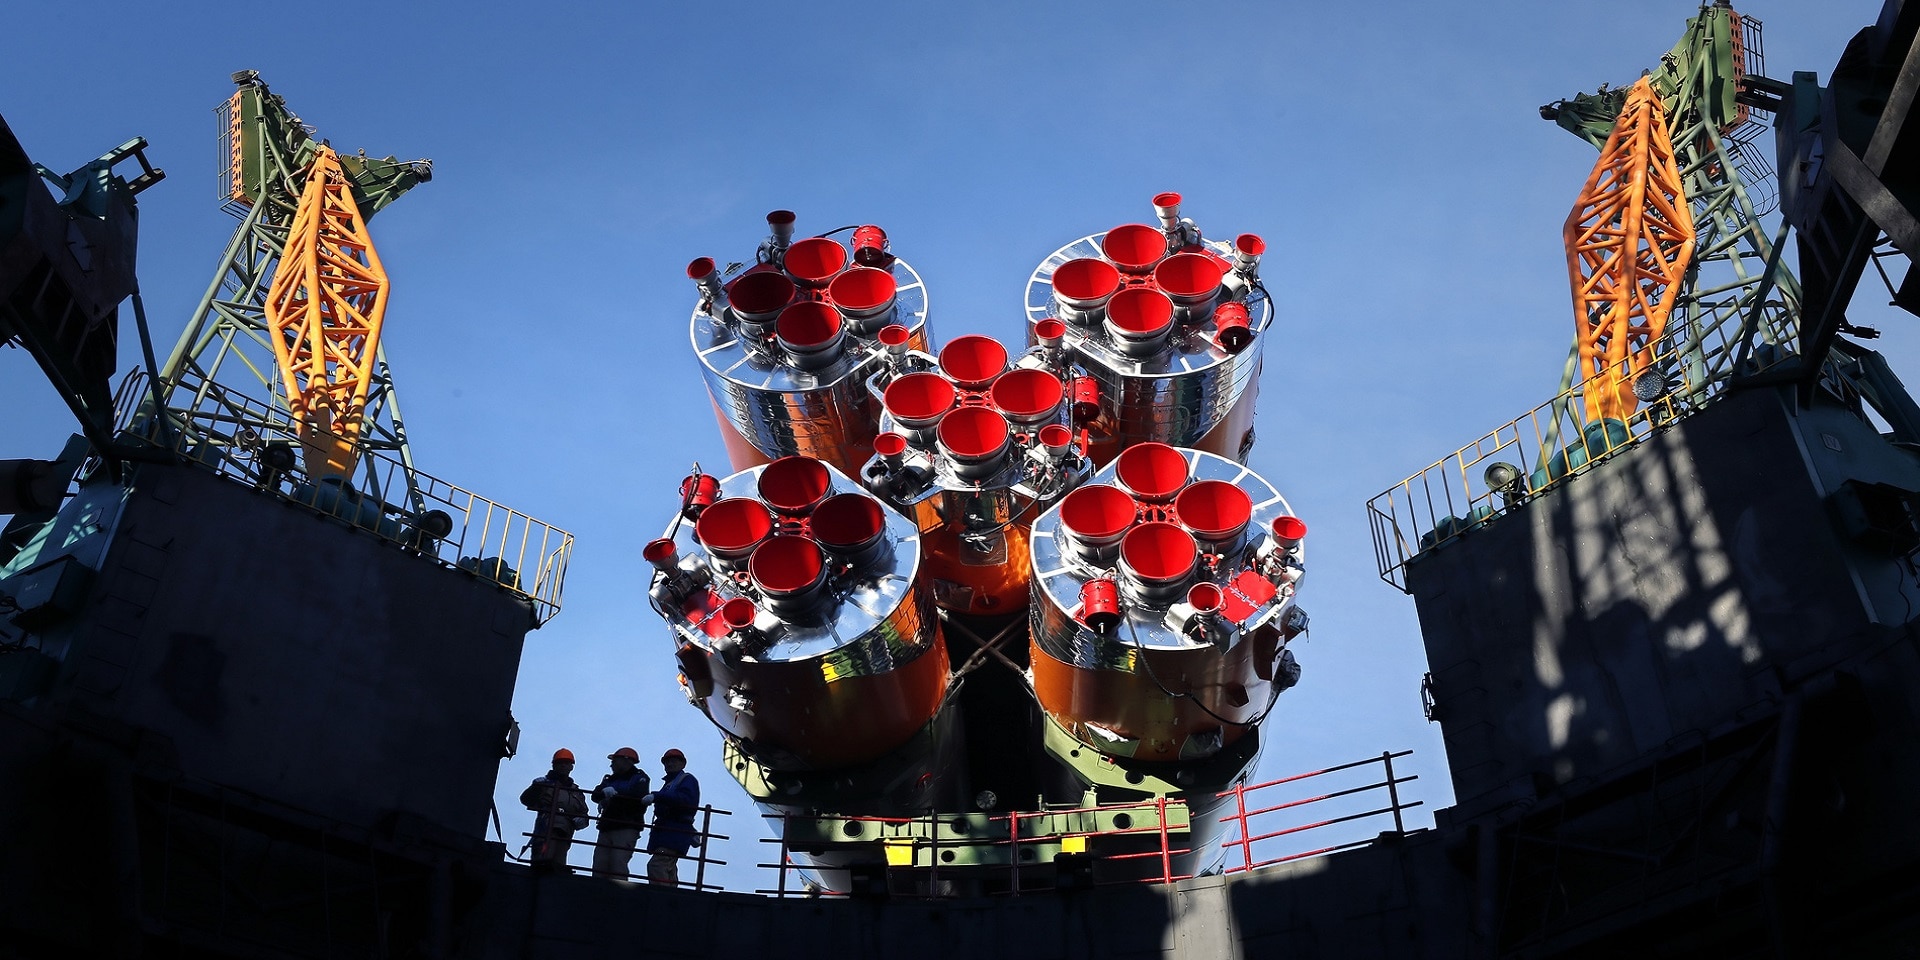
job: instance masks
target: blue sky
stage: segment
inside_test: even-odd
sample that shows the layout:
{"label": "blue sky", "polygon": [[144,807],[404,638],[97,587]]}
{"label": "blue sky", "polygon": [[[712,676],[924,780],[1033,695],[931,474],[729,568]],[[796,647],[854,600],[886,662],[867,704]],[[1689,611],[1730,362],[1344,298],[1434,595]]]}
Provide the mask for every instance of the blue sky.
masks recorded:
{"label": "blue sky", "polygon": [[[1150,195],[1176,189],[1209,236],[1261,232],[1271,244],[1262,272],[1282,311],[1267,349],[1254,462],[1311,525],[1304,680],[1274,711],[1262,773],[1275,776],[1407,747],[1429,808],[1450,802],[1439,730],[1423,721],[1416,689],[1425,667],[1411,602],[1377,580],[1363,508],[1366,499],[1552,394],[1572,331],[1560,227],[1596,152],[1537,116],[1539,104],[1635,77],[1675,42],[1693,3],[1621,0],[1611,3],[848,4],[386,5],[372,18],[273,6],[97,4],[81,44],[71,15],[44,4],[13,11],[0,74],[0,110],[34,158],[63,172],[138,134],[170,178],[142,196],[141,282],[163,356],[203,290],[235,222],[217,209],[213,107],[230,94],[229,72],[253,67],[337,148],[434,159],[436,177],[372,221],[393,284],[386,341],[419,465],[579,535],[562,616],[529,638],[514,707],[524,729],[523,756],[503,765],[499,793],[510,832],[524,828],[511,800],[559,744],[591,759],[631,743],[647,758],[680,745],[715,802],[745,813],[744,797],[717,766],[718,736],[677,694],[663,627],[644,604],[640,546],[663,526],[688,462],[725,463],[684,331],[694,292],[681,271],[692,256],[746,259],[775,207],[797,210],[801,233],[878,222],[929,283],[936,340],[974,331],[1019,340],[1024,279],[1057,245],[1122,222],[1151,220]],[[1830,70],[1849,36],[1879,13],[1876,0],[1753,3],[1772,75]],[[51,456],[72,427],[23,352],[0,350],[0,456]],[[1890,329],[1882,345],[1899,371],[1920,354],[1904,325],[1875,306],[1853,319]],[[123,329],[123,368],[136,357],[131,325]],[[750,863],[761,852],[736,842],[731,860]]]}

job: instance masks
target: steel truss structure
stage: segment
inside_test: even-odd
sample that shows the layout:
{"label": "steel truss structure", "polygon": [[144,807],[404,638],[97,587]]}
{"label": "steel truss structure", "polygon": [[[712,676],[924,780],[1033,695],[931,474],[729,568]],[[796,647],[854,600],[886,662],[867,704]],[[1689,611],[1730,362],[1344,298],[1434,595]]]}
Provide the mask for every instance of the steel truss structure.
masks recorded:
{"label": "steel truss structure", "polygon": [[[303,347],[287,342],[288,333],[269,316],[269,301],[310,180],[318,170],[332,170],[357,213],[360,224],[432,174],[430,162],[335,155],[251,70],[234,75],[239,90],[219,109],[223,159],[219,194],[229,212],[242,217],[211,282],[160,374],[160,395],[170,425],[192,440],[196,456],[252,464],[268,445],[327,450],[314,465],[324,474],[341,449],[382,454],[402,462],[405,491],[384,490],[379,472],[362,468],[352,483],[365,494],[420,510],[422,505],[393,380],[383,350],[377,346],[358,365],[352,395],[364,397],[356,433],[342,431],[337,420],[322,425],[304,421],[295,371],[283,369],[282,352],[292,359]],[[258,397],[286,417],[258,417],[258,406],[235,398]],[[352,471],[352,457],[333,473]],[[364,268],[370,256],[349,256]],[[287,423],[304,425],[289,433]]]}

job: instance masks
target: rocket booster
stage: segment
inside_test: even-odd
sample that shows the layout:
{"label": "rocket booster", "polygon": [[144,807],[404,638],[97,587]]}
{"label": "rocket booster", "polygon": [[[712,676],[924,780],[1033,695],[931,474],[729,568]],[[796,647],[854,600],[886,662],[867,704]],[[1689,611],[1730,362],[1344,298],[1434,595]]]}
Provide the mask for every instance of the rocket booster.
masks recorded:
{"label": "rocket booster", "polygon": [[1028,280],[1025,305],[1030,344],[1059,338],[1075,372],[1071,383],[1077,400],[1098,409],[1089,427],[1093,459],[1102,466],[1135,443],[1154,442],[1201,449],[1244,462],[1251,449],[1253,412],[1265,337],[1273,318],[1273,305],[1257,269],[1266,243],[1256,234],[1240,234],[1232,243],[1205,240],[1192,220],[1181,216],[1181,195],[1167,192],[1153,198],[1159,225],[1124,224],[1066,245],[1046,258]]}
{"label": "rocket booster", "polygon": [[949,664],[922,569],[918,530],[837,470],[812,458],[788,457],[720,479],[694,474],[683,487],[684,512],[664,536],[648,545],[645,555],[655,568],[650,597],[671,628],[683,683],[690,700],[755,759],[780,770],[831,769],[869,761],[901,746],[933,719],[946,691]]}
{"label": "rocket booster", "polygon": [[927,288],[907,261],[894,256],[881,228],[869,225],[854,230],[852,254],[837,240],[824,236],[792,240],[794,213],[777,210],[768,216],[771,233],[758,249],[752,265],[734,275],[708,256],[692,260],[686,269],[700,296],[690,321],[690,335],[734,470],[742,470],[783,456],[804,455],[826,462],[847,473],[856,472],[872,453],[872,441],[878,429],[879,407],[865,388],[868,378],[887,354],[878,333],[891,325],[904,329],[906,346],[927,349]]}

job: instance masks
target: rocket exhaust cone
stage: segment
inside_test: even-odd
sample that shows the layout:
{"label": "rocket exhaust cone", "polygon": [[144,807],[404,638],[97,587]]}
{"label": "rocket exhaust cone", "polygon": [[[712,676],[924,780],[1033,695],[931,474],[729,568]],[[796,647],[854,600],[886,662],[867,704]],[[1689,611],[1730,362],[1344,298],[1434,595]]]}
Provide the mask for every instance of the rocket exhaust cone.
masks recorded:
{"label": "rocket exhaust cone", "polygon": [[846,250],[836,241],[826,238],[814,237],[795,242],[786,249],[783,262],[787,272],[801,286],[813,289],[824,287],[845,267],[848,257]]}
{"label": "rocket exhaust cone", "polygon": [[772,514],[758,501],[747,498],[735,497],[717,501],[702,512],[695,524],[695,535],[709,552],[722,560],[737,561],[745,558],[771,534],[774,526]]}
{"label": "rocket exhaust cone", "polygon": [[993,382],[988,394],[994,406],[1010,421],[1017,424],[1029,425],[1053,419],[1057,414],[1065,393],[1065,386],[1056,375],[1043,370],[1024,368],[1006,373]]}
{"label": "rocket exhaust cone", "polygon": [[938,358],[941,370],[960,388],[968,390],[980,390],[1006,370],[1008,356],[1005,347],[990,337],[970,334],[955,338],[941,350]]}
{"label": "rocket exhaust cone", "polygon": [[793,299],[796,288],[792,280],[783,274],[769,270],[744,274],[727,287],[728,303],[733,313],[744,322],[763,323],[774,320]]}
{"label": "rocket exhaust cone", "polygon": [[1161,229],[1143,224],[1127,224],[1110,229],[1102,241],[1102,249],[1106,256],[1121,272],[1137,274],[1150,272],[1167,254],[1167,236]]}
{"label": "rocket exhaust cone", "polygon": [[1237,541],[1245,530],[1252,516],[1253,506],[1251,497],[1237,485],[1221,480],[1202,480],[1186,486],[1175,498],[1174,509],[1180,523],[1198,540],[1208,544],[1225,545]]}
{"label": "rocket exhaust cone", "polygon": [[790,456],[773,461],[764,468],[757,481],[758,493],[775,512],[790,516],[803,516],[810,513],[827,498],[831,483],[827,467],[818,460],[801,456]]}
{"label": "rocket exhaust cone", "polygon": [[1218,291],[1226,268],[1212,257],[1196,253],[1179,253],[1167,258],[1154,269],[1155,284],[1178,305],[1191,307],[1211,301]]}
{"label": "rocket exhaust cone", "polygon": [[1144,288],[1130,288],[1116,293],[1108,303],[1104,325],[1114,344],[1121,352],[1134,356],[1150,355],[1162,349],[1167,343],[1174,324],[1175,304],[1165,293]]}
{"label": "rocket exhaust cone", "polygon": [[935,425],[954,405],[957,393],[952,383],[937,373],[921,372],[904,375],[893,380],[884,390],[883,401],[888,412],[902,427],[912,430],[925,430]]}
{"label": "rocket exhaust cone", "polygon": [[1119,455],[1116,477],[1121,484],[1138,499],[1152,503],[1163,503],[1173,499],[1189,479],[1189,467],[1185,456],[1173,447],[1158,443],[1142,443],[1128,448]]}

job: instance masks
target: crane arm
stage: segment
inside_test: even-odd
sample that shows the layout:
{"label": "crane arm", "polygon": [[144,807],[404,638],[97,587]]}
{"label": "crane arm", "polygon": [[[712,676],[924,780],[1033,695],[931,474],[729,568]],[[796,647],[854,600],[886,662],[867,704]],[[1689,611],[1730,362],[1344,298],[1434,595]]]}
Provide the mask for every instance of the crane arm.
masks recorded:
{"label": "crane arm", "polygon": [[346,171],[332,149],[321,145],[314,153],[290,232],[265,302],[268,332],[292,415],[299,431],[309,477],[351,476],[358,459],[358,447],[388,296],[389,282],[367,230]]}
{"label": "crane arm", "polygon": [[1660,340],[1693,254],[1695,227],[1683,187],[1661,98],[1648,78],[1642,78],[1627,92],[1625,103],[1565,224],[1564,235],[1577,331],[1577,346],[1587,419],[1626,419],[1637,407],[1632,378],[1652,368],[1654,346]]}

